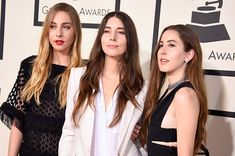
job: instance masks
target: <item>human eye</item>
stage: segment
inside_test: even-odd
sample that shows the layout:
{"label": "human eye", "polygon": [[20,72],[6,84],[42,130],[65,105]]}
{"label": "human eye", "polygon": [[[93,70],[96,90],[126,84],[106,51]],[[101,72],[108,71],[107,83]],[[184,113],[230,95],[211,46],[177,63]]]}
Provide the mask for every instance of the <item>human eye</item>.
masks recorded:
{"label": "human eye", "polygon": [[105,28],[104,31],[104,33],[109,33],[110,31],[110,29]]}
{"label": "human eye", "polygon": [[168,47],[175,47],[175,44],[171,43],[170,44],[169,42]]}
{"label": "human eye", "polygon": [[68,30],[72,27],[69,25],[64,25],[63,27],[64,29]]}
{"label": "human eye", "polygon": [[117,32],[121,35],[125,35],[126,34],[125,31],[124,31]]}
{"label": "human eye", "polygon": [[118,30],[118,33],[121,34],[126,34],[125,30]]}
{"label": "human eye", "polygon": [[163,43],[159,43],[159,48],[162,48],[163,47]]}
{"label": "human eye", "polygon": [[51,24],[50,27],[50,29],[55,29],[56,27],[56,25],[55,24]]}

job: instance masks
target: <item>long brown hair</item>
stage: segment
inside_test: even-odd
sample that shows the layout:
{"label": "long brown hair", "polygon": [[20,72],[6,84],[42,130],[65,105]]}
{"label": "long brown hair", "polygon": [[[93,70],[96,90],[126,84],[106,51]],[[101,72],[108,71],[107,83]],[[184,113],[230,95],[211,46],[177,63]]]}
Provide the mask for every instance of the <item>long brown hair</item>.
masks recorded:
{"label": "long brown hair", "polygon": [[59,89],[59,96],[58,101],[62,108],[66,103],[66,99],[67,85],[71,67],[77,67],[81,65],[81,40],[82,36],[80,19],[76,10],[72,6],[65,3],[58,3],[51,8],[47,14],[43,26],[42,31],[39,48],[38,56],[35,58],[32,69],[32,74],[29,80],[24,88],[22,92],[22,96],[24,100],[29,101],[33,96],[38,105],[40,102],[40,95],[45,84],[49,76],[51,68],[51,61],[52,57],[53,49],[49,41],[49,35],[48,35],[51,24],[54,17],[57,12],[62,11],[67,13],[71,19],[75,34],[75,38],[73,43],[70,49],[68,65],[66,69],[62,74],[58,76],[57,80],[61,81],[60,82]]}
{"label": "long brown hair", "polygon": [[139,46],[137,34],[135,26],[132,20],[128,15],[123,12],[109,12],[103,19],[100,26],[98,33],[91,51],[90,58],[88,62],[86,70],[80,81],[80,85],[79,92],[76,104],[72,115],[75,125],[78,125],[78,121],[79,121],[83,113],[83,109],[89,106],[94,109],[94,101],[97,94],[99,90],[99,79],[103,70],[104,65],[105,55],[101,46],[101,38],[104,32],[104,29],[108,20],[112,17],[116,17],[121,20],[124,26],[126,38],[127,38],[127,48],[121,59],[119,92],[115,114],[114,118],[110,125],[110,127],[114,126],[120,121],[128,100],[132,102],[135,107],[139,106],[134,96],[139,93],[143,86],[143,76],[141,70],[139,56]]}
{"label": "long brown hair", "polygon": [[[208,110],[207,94],[204,82],[204,73],[202,69],[202,51],[199,40],[197,34],[192,31],[191,29],[184,25],[172,25],[165,28],[161,34],[160,39],[161,40],[162,35],[165,31],[169,30],[173,30],[178,32],[180,38],[183,42],[184,46],[184,49],[186,52],[193,48],[194,52],[194,56],[191,61],[188,62],[185,73],[186,73],[186,76],[193,86],[198,97],[200,106],[200,109],[196,134],[195,140],[194,151],[195,152],[200,148],[202,143],[206,141],[206,133],[205,126],[207,118]],[[154,51],[153,58],[151,66],[151,72],[149,86],[145,103],[145,107],[143,113],[143,118],[141,134],[140,133],[142,144],[146,144],[147,140],[148,130],[148,126],[150,122],[150,119],[155,108],[160,95],[160,92],[165,80],[166,73],[160,72],[157,60],[157,54],[160,47],[159,41]]]}

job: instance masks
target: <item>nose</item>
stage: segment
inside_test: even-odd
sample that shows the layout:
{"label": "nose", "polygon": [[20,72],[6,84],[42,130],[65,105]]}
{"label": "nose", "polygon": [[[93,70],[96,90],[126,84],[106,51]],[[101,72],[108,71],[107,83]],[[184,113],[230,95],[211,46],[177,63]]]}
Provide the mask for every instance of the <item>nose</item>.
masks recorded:
{"label": "nose", "polygon": [[63,35],[62,29],[61,28],[57,28],[56,33],[56,37],[62,37]]}
{"label": "nose", "polygon": [[167,46],[162,46],[162,48],[160,48],[160,51],[162,55],[168,54],[167,53]]}
{"label": "nose", "polygon": [[116,32],[114,32],[110,34],[110,41],[116,41]]}

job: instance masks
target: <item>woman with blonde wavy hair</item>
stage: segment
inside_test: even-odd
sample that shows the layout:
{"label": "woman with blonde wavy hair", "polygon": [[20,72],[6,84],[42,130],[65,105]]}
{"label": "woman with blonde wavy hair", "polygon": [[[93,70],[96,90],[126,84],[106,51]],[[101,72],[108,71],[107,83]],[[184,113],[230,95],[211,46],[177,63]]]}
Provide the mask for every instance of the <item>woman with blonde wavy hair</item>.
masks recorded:
{"label": "woman with blonde wavy hair", "polygon": [[14,86],[8,97],[6,102],[3,103],[0,109],[0,118],[11,130],[8,153],[9,156],[25,155],[42,156],[58,156],[58,144],[60,136],[62,132],[62,127],[65,117],[65,112],[67,85],[71,68],[81,66],[81,58],[80,54],[81,44],[81,26],[80,19],[76,10],[72,6],[65,3],[57,3],[49,11],[46,17],[43,25],[38,55],[29,57],[22,61],[18,75]]}

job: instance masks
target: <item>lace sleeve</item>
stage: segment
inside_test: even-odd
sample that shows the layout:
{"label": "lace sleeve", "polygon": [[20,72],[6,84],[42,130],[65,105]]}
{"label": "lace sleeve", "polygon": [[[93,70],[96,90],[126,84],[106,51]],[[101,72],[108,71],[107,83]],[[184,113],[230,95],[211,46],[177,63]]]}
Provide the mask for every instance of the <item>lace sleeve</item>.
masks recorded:
{"label": "lace sleeve", "polygon": [[24,123],[23,124],[25,113],[25,105],[20,95],[21,91],[22,91],[25,84],[29,78],[30,68],[31,65],[29,63],[26,58],[26,60],[22,61],[20,69],[18,73],[18,75],[14,85],[11,91],[8,96],[7,100],[1,105],[0,110],[0,118],[3,123],[10,129],[13,123],[18,129],[22,130],[22,126]]}

